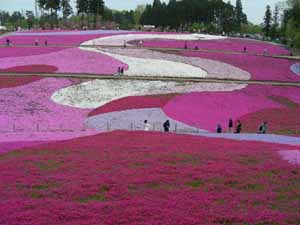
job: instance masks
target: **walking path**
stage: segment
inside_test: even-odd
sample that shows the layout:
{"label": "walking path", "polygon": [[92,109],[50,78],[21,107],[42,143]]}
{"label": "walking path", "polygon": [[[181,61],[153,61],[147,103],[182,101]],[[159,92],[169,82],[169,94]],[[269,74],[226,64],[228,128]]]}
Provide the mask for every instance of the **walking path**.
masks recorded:
{"label": "walking path", "polygon": [[0,76],[39,76],[44,77],[67,78],[91,79],[108,80],[132,80],[155,81],[165,81],[184,82],[207,83],[226,83],[233,84],[231,83],[237,84],[262,85],[285,86],[289,86],[300,87],[300,82],[287,82],[283,81],[261,80],[247,80],[231,79],[209,78],[205,78],[198,77],[200,78],[190,77],[166,77],[162,76],[158,77],[154,76],[118,76],[114,75],[92,74],[82,74],[60,73],[55,73],[57,74],[51,73],[14,73],[0,72]]}

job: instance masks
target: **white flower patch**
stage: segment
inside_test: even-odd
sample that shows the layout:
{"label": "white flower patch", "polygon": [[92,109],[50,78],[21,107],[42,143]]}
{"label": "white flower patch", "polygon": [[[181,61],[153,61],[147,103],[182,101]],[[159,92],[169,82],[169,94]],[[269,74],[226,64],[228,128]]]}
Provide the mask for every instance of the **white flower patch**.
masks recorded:
{"label": "white flower patch", "polygon": [[222,36],[209,35],[199,34],[141,34],[137,33],[137,34],[124,34],[105,37],[103,37],[92,40],[87,41],[82,43],[82,45],[100,45],[119,46],[123,46],[124,42],[128,42],[136,40],[156,39],[160,39],[181,40],[185,40],[189,41],[196,40],[211,40],[226,39],[226,37]]}
{"label": "white flower patch", "polygon": [[142,48],[143,49],[121,48],[105,48],[105,51],[110,53],[115,54],[133,57],[140,58],[162,59],[170,61],[183,63],[195,66],[204,69],[208,73],[207,77],[212,78],[228,79],[232,79],[249,80],[251,77],[250,73],[232,65],[214,60],[200,58],[198,57],[189,57],[172,54],[169,54]]}
{"label": "white flower patch", "polygon": [[212,91],[212,92],[219,91],[232,91],[241,89],[246,87],[248,85],[228,84],[200,83],[174,82],[152,81],[124,80],[93,80],[58,90],[52,95],[51,99],[58,104],[85,109],[92,109],[97,108],[107,103],[124,97],[133,96],[154,95],[158,94],[179,93],[197,92]]}
{"label": "white flower patch", "polygon": [[175,62],[161,59],[139,58],[110,53],[102,49],[86,48],[81,47],[82,50],[92,51],[107,55],[124,63],[130,67],[124,73],[124,75],[131,76],[158,76],[181,77],[207,77],[207,72],[198,67],[183,63],[179,62]]}

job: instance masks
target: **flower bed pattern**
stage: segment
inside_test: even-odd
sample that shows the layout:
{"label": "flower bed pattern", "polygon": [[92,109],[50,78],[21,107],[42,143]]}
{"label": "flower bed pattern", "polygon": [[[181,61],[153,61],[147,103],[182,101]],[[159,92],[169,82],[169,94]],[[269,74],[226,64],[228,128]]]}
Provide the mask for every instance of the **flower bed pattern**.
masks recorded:
{"label": "flower bed pattern", "polygon": [[89,113],[89,117],[98,115],[106,113],[122,111],[131,109],[135,109],[156,108],[161,108],[170,100],[178,94],[165,94],[167,95],[137,96],[131,96],[112,101],[96,109]]}
{"label": "flower bed pattern", "polygon": [[119,46],[123,46],[125,42],[126,43],[131,42],[136,40],[155,39],[162,39],[183,40],[197,40],[201,39],[205,40],[214,39],[225,39],[226,37],[211,35],[196,34],[192,34],[162,33],[154,33],[156,32],[151,33],[141,32],[142,33],[125,34],[121,34],[108,37],[102,37],[84,42],[82,45],[94,45],[94,44],[98,45]]}
{"label": "flower bed pattern", "polygon": [[86,109],[94,109],[115,100],[129,96],[137,96],[152,95],[165,94],[180,93],[199,92],[212,91],[210,92],[230,91],[244,89],[247,85],[230,84],[208,83],[186,83],[174,82],[154,81],[124,80],[93,80],[87,82],[60,89],[51,96],[52,100],[58,104]]}
{"label": "flower bed pattern", "polygon": [[[201,68],[207,72],[206,77],[233,79],[247,80],[251,78],[251,75],[247,72],[236,67],[232,66],[229,64],[219,62],[214,60],[210,60],[193,57],[187,57],[181,56],[174,54],[170,54],[167,52],[161,52],[153,51],[145,49],[131,49],[111,48],[111,49],[107,48],[104,50],[110,53],[121,55],[128,56],[136,58],[151,59],[157,59],[161,60],[161,59],[170,61],[183,63]],[[167,66],[164,63],[163,67]],[[177,73],[177,76],[181,74]],[[188,76],[192,76],[192,74]]]}
{"label": "flower bed pattern", "polygon": [[[84,51],[76,48],[73,48],[64,50],[47,54],[30,56],[4,58],[0,59],[0,69],[4,70],[11,67],[28,66],[34,64],[42,64],[46,62],[48,66],[54,66],[58,68],[57,73],[68,73],[99,74],[108,75],[117,73],[119,67],[126,67],[126,65],[113,58],[106,56],[102,54]],[[29,70],[25,72],[30,72]]]}
{"label": "flower bed pattern", "polygon": [[64,50],[66,48],[56,47],[8,47],[6,48],[0,48],[0,60],[1,58],[12,57],[20,57],[38,55],[47,54]]}
{"label": "flower bed pattern", "polygon": [[265,57],[249,55],[239,54],[240,55],[232,54],[217,53],[205,52],[198,52],[184,51],[179,53],[180,55],[193,57],[197,57],[215,60],[230,64],[241,69],[246,71],[250,73],[253,80],[264,80],[287,81],[300,81],[300,77],[295,76],[295,75],[290,69],[291,65],[295,62],[290,60],[282,59],[276,59],[269,57]]}
{"label": "flower bed pattern", "polygon": [[253,224],[263,223],[268,224],[297,224],[299,220],[300,173],[297,166],[289,164],[278,155],[277,151],[295,149],[284,145],[265,144],[254,142],[243,142],[167,134],[138,132],[131,133],[123,132],[114,132],[101,135],[28,148],[0,156],[1,168],[0,190],[1,196],[0,209],[1,213],[0,224],[30,224],[35,225],[48,224],[76,224],[80,225],[95,224],[174,224],[220,224],[224,223]]}
{"label": "flower bed pattern", "polygon": [[145,40],[142,46],[148,47],[171,48],[184,48],[186,43],[189,49],[195,49],[197,46],[199,49],[212,50],[222,51],[235,52],[243,52],[245,46],[248,53],[255,54],[263,54],[265,47],[270,55],[289,55],[290,52],[282,46],[267,42],[263,42],[254,40],[245,39],[231,38],[216,40],[204,40],[190,41],[186,42],[181,40]]}
{"label": "flower bed pattern", "polygon": [[24,76],[20,77],[12,76],[0,76],[0,89],[6,88],[10,88],[24,85],[28,84],[32,82],[37,81],[43,78],[35,76]]}
{"label": "flower bed pattern", "polygon": [[85,119],[90,111],[66,107],[56,104],[50,100],[52,93],[60,88],[68,86],[78,82],[77,80],[65,79],[46,78],[19,87],[0,89],[0,129],[1,133],[0,138],[0,142],[31,141],[41,141],[69,139],[75,137],[95,134],[95,131],[87,129],[84,124]]}

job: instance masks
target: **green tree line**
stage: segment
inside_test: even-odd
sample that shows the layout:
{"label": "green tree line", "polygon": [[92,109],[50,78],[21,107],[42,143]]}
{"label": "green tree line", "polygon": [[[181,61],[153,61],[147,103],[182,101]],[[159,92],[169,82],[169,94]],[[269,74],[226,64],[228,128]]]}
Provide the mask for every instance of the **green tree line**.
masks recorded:
{"label": "green tree line", "polygon": [[209,32],[214,32],[219,33],[223,32],[228,33],[232,32],[241,33],[244,27],[247,23],[247,17],[243,10],[242,4],[241,0],[237,0],[235,6],[231,5],[231,3],[220,0],[170,0],[167,4],[158,0],[154,0],[152,4],[147,5],[141,17],[141,24],[146,25],[155,25],[156,27],[169,28],[179,30],[187,30],[190,28],[200,28]]}

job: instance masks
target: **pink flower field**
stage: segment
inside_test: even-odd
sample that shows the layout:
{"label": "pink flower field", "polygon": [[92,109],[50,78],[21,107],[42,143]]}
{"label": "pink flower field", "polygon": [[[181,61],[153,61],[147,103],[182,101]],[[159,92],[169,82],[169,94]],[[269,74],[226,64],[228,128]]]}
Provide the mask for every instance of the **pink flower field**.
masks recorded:
{"label": "pink flower field", "polygon": [[1,155],[1,171],[0,188],[1,198],[0,209],[1,213],[0,224],[38,224],[151,224],[247,224],[298,224],[300,220],[299,214],[300,194],[299,189],[300,181],[299,166],[289,164],[276,153],[281,150],[293,150],[289,146],[232,141],[196,137],[181,135],[138,132],[131,133],[123,132],[115,132],[90,137],[31,147]]}
{"label": "pink flower field", "polygon": [[269,54],[274,55],[289,55],[289,51],[283,47],[275,44],[253,40],[233,38],[226,38],[228,39],[216,40],[210,40],[188,41],[188,42],[177,40],[144,40],[144,46],[147,47],[171,48],[184,48],[186,42],[189,49],[194,49],[197,47],[204,50],[225,51],[230,52],[243,52],[245,46],[247,50],[247,53],[252,54],[263,54],[265,48],[267,49]]}
{"label": "pink flower field", "polygon": [[[184,81],[178,78],[191,77],[250,80],[299,82],[298,61],[230,52],[242,50],[246,44],[249,52],[259,53],[267,46],[270,54],[285,55],[286,50],[276,45],[253,41],[202,35],[203,40],[196,42],[198,36],[188,34],[115,31],[49,31],[14,32],[10,38],[14,45],[32,45],[37,37],[42,45],[45,39],[51,45],[59,44],[64,46],[22,46],[0,47],[0,225],[92,225],[109,225],[122,224],[126,225],[255,224],[300,224],[300,137],[300,86],[274,86],[269,83],[259,84],[216,83]],[[124,76],[147,76],[153,80],[109,79],[86,79],[78,74],[117,75],[119,66],[125,69]],[[133,47],[123,48],[118,46],[123,37],[136,43],[134,35],[146,38],[144,46],[167,48],[162,51]],[[233,118],[234,127],[239,119],[242,123],[242,134],[215,134],[217,124],[221,124],[226,133],[229,119]],[[184,38],[188,39],[188,45],[192,47],[200,43],[198,48],[227,51],[227,53],[181,50],[174,52],[167,49],[180,47],[185,42]],[[42,73],[64,73],[76,76],[71,78],[43,77]],[[96,48],[86,45],[93,43],[114,43],[117,47]],[[267,134],[255,134],[263,121],[268,121]],[[170,120],[170,133],[161,133],[165,120]],[[174,74],[178,80],[157,79],[165,74]],[[149,131],[140,131],[145,129],[144,119],[149,121]],[[0,43],[5,44],[5,37],[1,37]],[[25,76],[30,72],[37,76]],[[153,40],[151,34],[160,40]]]}

